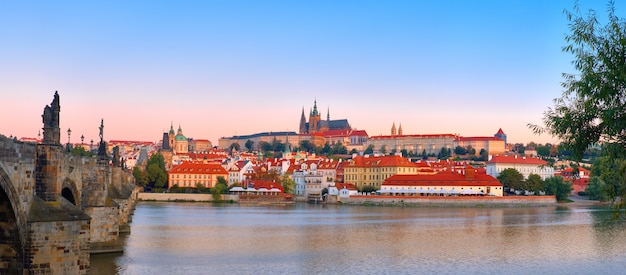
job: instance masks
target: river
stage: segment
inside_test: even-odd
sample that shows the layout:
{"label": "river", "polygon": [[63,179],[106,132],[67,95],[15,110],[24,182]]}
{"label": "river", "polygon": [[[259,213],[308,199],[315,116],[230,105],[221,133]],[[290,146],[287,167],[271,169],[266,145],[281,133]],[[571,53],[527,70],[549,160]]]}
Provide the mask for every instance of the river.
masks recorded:
{"label": "river", "polygon": [[620,274],[626,267],[626,218],[613,219],[612,210],[588,204],[577,204],[542,207],[509,208],[379,207],[299,204],[287,206],[240,206],[236,204],[217,205],[200,203],[139,202],[133,216],[130,234],[122,237],[125,244],[124,253],[92,255],[90,274],[381,274]]}

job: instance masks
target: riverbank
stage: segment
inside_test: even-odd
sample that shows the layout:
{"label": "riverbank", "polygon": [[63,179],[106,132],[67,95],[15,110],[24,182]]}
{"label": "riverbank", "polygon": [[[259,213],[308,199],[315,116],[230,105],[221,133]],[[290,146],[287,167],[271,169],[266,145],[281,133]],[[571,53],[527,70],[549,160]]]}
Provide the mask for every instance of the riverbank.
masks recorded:
{"label": "riverbank", "polygon": [[[213,202],[213,194],[204,194],[182,193],[158,193],[140,192],[138,195],[138,200],[143,201],[173,201],[196,202]],[[223,200],[226,201],[239,202],[239,195],[226,195],[222,195]]]}
{"label": "riverbank", "polygon": [[445,197],[432,196],[434,197],[414,196],[351,196],[348,198],[341,198],[341,204],[355,205],[376,206],[439,206],[484,207],[488,206],[499,207],[506,206],[510,207],[525,206],[542,206],[553,205],[557,203],[555,196],[504,196],[500,197],[492,196],[469,196],[455,197],[451,196]]}

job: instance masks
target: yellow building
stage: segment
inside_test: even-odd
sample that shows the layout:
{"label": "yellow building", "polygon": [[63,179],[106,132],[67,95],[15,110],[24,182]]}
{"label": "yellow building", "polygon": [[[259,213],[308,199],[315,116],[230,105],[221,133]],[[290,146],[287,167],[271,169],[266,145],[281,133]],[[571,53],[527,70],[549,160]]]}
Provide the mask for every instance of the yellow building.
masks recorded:
{"label": "yellow building", "polygon": [[168,171],[169,187],[176,185],[179,187],[197,187],[199,183],[206,188],[214,187],[217,182],[218,177],[223,177],[227,183],[229,174],[221,165],[212,163],[200,163],[184,162],[179,165],[173,167]]}
{"label": "yellow building", "polygon": [[414,175],[418,173],[418,166],[403,157],[394,155],[395,156],[358,156],[349,161],[349,163],[344,168],[344,183],[352,183],[360,190],[362,190],[364,186],[371,186],[380,189],[382,183],[388,178],[394,175]]}

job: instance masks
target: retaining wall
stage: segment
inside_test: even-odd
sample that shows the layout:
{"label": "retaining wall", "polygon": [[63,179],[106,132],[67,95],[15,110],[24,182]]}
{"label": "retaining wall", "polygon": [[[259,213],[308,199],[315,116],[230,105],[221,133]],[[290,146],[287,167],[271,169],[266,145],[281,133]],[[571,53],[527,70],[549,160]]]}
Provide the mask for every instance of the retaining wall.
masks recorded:
{"label": "retaining wall", "polygon": [[422,205],[437,206],[441,205],[470,206],[516,206],[525,205],[530,206],[549,205],[557,203],[555,196],[528,196],[476,197],[421,197],[399,196],[352,196],[348,198],[341,198],[341,203],[345,204],[362,205]]}

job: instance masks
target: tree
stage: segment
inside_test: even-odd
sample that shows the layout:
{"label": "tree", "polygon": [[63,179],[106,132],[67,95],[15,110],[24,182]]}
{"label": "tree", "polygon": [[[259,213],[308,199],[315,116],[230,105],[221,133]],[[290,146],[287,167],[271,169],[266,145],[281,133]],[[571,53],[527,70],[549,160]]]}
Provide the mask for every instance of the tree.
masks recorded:
{"label": "tree", "polygon": [[72,155],[81,156],[93,156],[93,152],[88,151],[87,152],[83,146],[75,146],[77,147],[73,147],[70,152]]}
{"label": "tree", "polygon": [[267,142],[263,141],[260,141],[258,145],[260,150],[264,152],[272,151],[273,149],[271,144]]}
{"label": "tree", "polygon": [[562,201],[566,200],[568,196],[571,192],[573,190],[572,185],[569,181],[564,181],[563,177],[560,176],[548,177],[544,182],[544,189],[547,195],[554,195],[558,201]]}
{"label": "tree", "polygon": [[136,166],[133,169],[132,173],[135,179],[137,185],[144,187],[147,185],[148,181],[148,177],[147,173],[140,168]]}
{"label": "tree", "polygon": [[386,149],[386,145],[382,145],[380,149],[380,153],[384,155],[384,153],[385,155],[387,151]]}
{"label": "tree", "polygon": [[214,201],[220,201],[221,199],[221,195],[225,193],[228,189],[227,186],[227,182],[225,178],[221,176],[219,176],[218,175],[216,185],[211,188],[210,189]]}
{"label": "tree", "polygon": [[322,154],[327,155],[331,154],[332,153],[332,149],[329,143],[327,141],[322,148],[321,151]]}
{"label": "tree", "polygon": [[285,174],[286,175],[281,176],[280,181],[281,184],[285,193],[290,194],[294,194],[295,190],[295,183],[289,176]]}
{"label": "tree", "polygon": [[332,154],[347,154],[347,148],[341,143],[343,142],[338,142],[334,144],[333,143],[332,150]]}
{"label": "tree", "polygon": [[590,178],[589,183],[586,188],[585,192],[588,196],[590,200],[592,200],[607,201],[608,199],[607,191],[607,187],[603,180],[600,177],[594,176]]}
{"label": "tree", "polygon": [[165,161],[163,156],[159,153],[155,153],[148,159],[146,169],[148,181],[147,185],[152,187],[161,188],[165,188],[167,185],[167,174],[165,168]]}
{"label": "tree", "polygon": [[233,150],[238,151],[240,150],[240,146],[237,142],[233,142],[229,147],[229,150],[233,151],[231,150],[235,149]]}
{"label": "tree", "polygon": [[438,155],[436,156],[440,159],[448,159],[451,155],[451,149],[444,147],[442,147]]}
{"label": "tree", "polygon": [[[624,194],[626,194],[626,184],[623,183],[626,178],[626,175],[624,171],[626,166],[626,160],[613,158],[607,155],[603,157],[597,158],[591,170],[591,175],[594,177],[599,177],[605,185],[605,191],[609,201],[616,201],[616,198],[621,197],[621,203],[624,203]],[[619,204],[617,206],[619,207],[624,206]]]}
{"label": "tree", "polygon": [[467,154],[471,155],[475,155],[476,153],[476,149],[475,149],[470,145],[468,145],[466,149]]}
{"label": "tree", "polygon": [[357,150],[353,148],[350,152],[350,154],[358,154],[358,151]]}
{"label": "tree", "polygon": [[251,152],[254,144],[255,143],[251,140],[247,140],[245,144],[246,149],[247,147],[248,152]]}
{"label": "tree", "polygon": [[541,177],[539,175],[535,174],[530,174],[528,178],[525,183],[525,189],[529,191],[532,191],[536,193],[540,191],[543,191],[543,181]]}
{"label": "tree", "polygon": [[374,146],[370,144],[371,145],[367,145],[369,146],[365,149],[364,154],[373,154]]}
{"label": "tree", "polygon": [[555,106],[547,110],[544,114],[543,120],[545,127],[529,124],[530,128],[537,134],[547,133],[560,139],[565,147],[572,152],[575,159],[580,160],[585,150],[591,145],[600,141],[611,146],[614,156],[623,157],[626,150],[626,111],[624,104],[626,98],[626,49],[626,22],[615,15],[614,4],[610,2],[607,9],[608,20],[604,26],[600,24],[595,11],[591,10],[585,16],[581,15],[577,3],[574,7],[574,12],[565,11],[569,26],[570,33],[565,36],[566,45],[562,51],[573,55],[575,59],[572,63],[579,74],[563,74],[564,78],[562,85],[564,89],[562,96],[554,100]]}
{"label": "tree", "polygon": [[488,151],[483,148],[484,149],[481,149],[479,154],[480,156],[480,160],[485,161],[487,161],[489,157],[488,152]]}
{"label": "tree", "polygon": [[360,192],[364,193],[368,193],[377,191],[378,189],[374,186],[368,185],[366,185],[361,188]]}
{"label": "tree", "polygon": [[523,189],[524,185],[524,179],[522,174],[515,169],[511,168],[507,168],[502,171],[497,177],[498,180],[502,183],[505,190],[507,189],[511,189],[518,190]]}
{"label": "tree", "polygon": [[467,149],[461,146],[457,146],[454,150],[454,153],[457,155],[463,155],[467,154]]}
{"label": "tree", "polygon": [[311,151],[313,148],[314,147],[309,140],[303,140],[300,142],[300,146],[301,150],[305,151],[306,152],[311,152]]}

